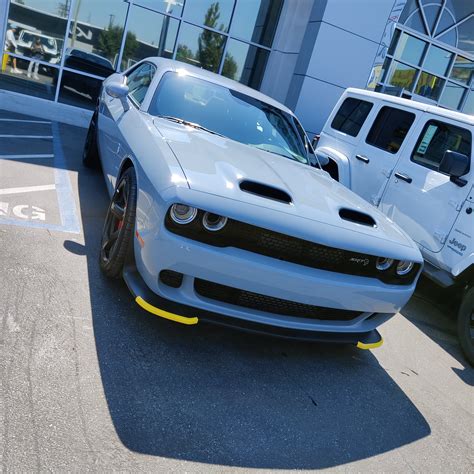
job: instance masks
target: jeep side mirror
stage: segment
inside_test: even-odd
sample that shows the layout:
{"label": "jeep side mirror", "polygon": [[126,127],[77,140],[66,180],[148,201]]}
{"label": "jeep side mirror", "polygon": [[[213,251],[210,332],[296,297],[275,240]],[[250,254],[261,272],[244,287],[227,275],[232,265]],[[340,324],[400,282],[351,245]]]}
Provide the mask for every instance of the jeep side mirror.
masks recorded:
{"label": "jeep side mirror", "polygon": [[129,92],[129,87],[121,80],[114,80],[106,84],[105,89],[106,93],[111,97],[119,99],[121,102],[125,111],[129,110],[130,107],[127,100],[127,96]]}
{"label": "jeep side mirror", "polygon": [[465,184],[464,180],[459,178],[467,173],[468,173],[470,165],[470,159],[467,155],[451,150],[447,150],[444,155],[439,167],[439,171],[447,174],[451,177],[451,181],[461,186]]}
{"label": "jeep side mirror", "polygon": [[312,148],[313,146],[313,150],[315,150],[317,145],[320,138],[320,135],[319,134],[314,136],[311,142]]}

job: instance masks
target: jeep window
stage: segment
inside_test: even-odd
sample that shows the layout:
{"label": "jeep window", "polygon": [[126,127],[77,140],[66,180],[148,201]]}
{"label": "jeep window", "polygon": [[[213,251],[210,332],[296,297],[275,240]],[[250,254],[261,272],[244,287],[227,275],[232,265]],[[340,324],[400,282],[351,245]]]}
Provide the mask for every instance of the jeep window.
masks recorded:
{"label": "jeep window", "polygon": [[129,97],[136,106],[140,105],[143,101],[156,71],[156,67],[150,63],[142,63],[128,74],[127,79],[127,84],[129,88]]}
{"label": "jeep window", "polygon": [[347,98],[342,104],[335,116],[331,124],[331,128],[354,137],[357,136],[365,121],[373,106],[372,102],[369,102],[353,98]]}
{"label": "jeep window", "polygon": [[366,142],[371,145],[393,154],[397,153],[401,146],[415,118],[415,114],[407,111],[391,107],[384,106],[379,112],[367,136]]}
{"label": "jeep window", "polygon": [[152,100],[148,112],[153,115],[176,121],[177,119],[192,123],[199,128],[218,134],[247,145],[303,163],[309,164],[308,152],[305,141],[305,134],[298,131],[293,116],[277,107],[246,94],[216,83],[186,74],[168,72],[163,75]]}
{"label": "jeep window", "polygon": [[441,162],[446,151],[449,150],[461,153],[471,157],[471,133],[467,130],[447,123],[434,120],[430,120],[426,124],[418,140],[411,157],[412,161],[433,170],[438,171]]}

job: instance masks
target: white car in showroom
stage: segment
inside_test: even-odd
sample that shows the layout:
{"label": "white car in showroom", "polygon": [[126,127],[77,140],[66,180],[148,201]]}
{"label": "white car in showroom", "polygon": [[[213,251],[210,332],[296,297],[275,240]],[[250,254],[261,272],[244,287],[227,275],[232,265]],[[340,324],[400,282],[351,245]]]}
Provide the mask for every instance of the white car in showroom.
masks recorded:
{"label": "white car in showroom", "polygon": [[306,339],[354,344],[362,348],[378,347],[383,341],[376,328],[399,311],[412,295],[422,267],[422,256],[413,241],[384,215],[327,175],[319,166],[302,126],[288,108],[253,89],[205,70],[162,58],[147,58],[122,74],[115,74],[106,79],[88,131],[83,158],[85,166],[101,165],[111,200],[105,220],[99,261],[102,271],[109,277],[123,276],[138,305],[154,315],[186,325],[210,322],[248,330]]}

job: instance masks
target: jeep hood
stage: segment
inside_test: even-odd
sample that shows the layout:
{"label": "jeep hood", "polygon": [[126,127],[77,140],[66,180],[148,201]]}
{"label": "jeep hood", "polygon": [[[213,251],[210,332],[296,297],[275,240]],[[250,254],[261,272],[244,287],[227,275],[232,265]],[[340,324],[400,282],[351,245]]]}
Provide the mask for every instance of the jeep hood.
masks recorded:
{"label": "jeep hood", "polygon": [[[189,186],[193,190],[272,209],[319,223],[353,231],[408,247],[416,247],[410,238],[380,212],[357,195],[329,177],[325,172],[287,158],[200,130],[169,122],[163,119],[154,119],[155,126],[167,142],[179,162]],[[263,184],[284,192],[291,198],[291,204],[241,190],[241,182],[247,182]],[[340,209],[347,209],[371,216],[375,220],[376,226],[365,225],[344,219],[340,216]]]}

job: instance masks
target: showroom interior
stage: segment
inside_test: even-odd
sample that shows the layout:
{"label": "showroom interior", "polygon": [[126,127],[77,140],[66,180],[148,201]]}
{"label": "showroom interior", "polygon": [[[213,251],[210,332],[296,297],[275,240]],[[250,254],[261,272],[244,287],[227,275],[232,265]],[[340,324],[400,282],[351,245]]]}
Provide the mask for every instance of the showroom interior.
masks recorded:
{"label": "showroom interior", "polygon": [[31,97],[92,111],[103,79],[114,72],[121,72],[149,55],[176,59],[226,76],[272,96],[294,110],[309,133],[318,133],[336,102],[346,87],[360,87],[406,97],[474,115],[474,2],[465,0],[267,0],[91,0],[12,0],[1,3],[0,13],[4,51],[0,76],[0,90]]}

